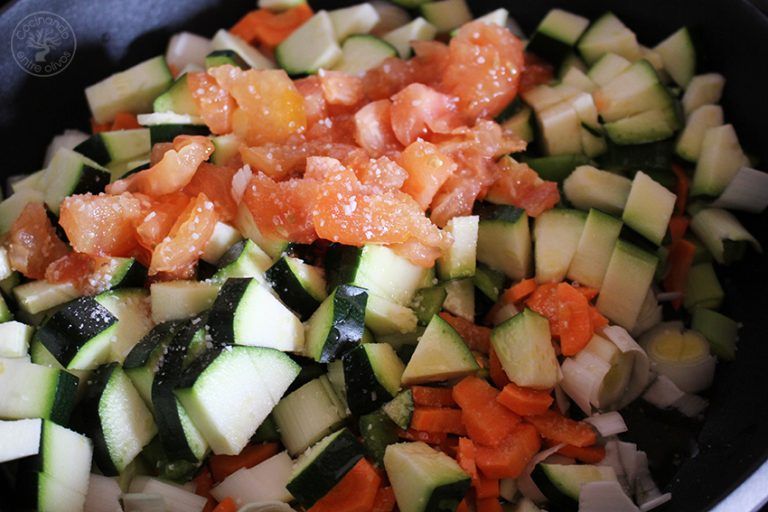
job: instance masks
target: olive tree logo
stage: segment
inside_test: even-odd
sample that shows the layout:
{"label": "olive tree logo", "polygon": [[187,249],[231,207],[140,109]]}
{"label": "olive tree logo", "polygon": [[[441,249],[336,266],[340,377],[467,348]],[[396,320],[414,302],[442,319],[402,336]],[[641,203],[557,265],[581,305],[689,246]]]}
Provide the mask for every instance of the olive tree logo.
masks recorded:
{"label": "olive tree logo", "polygon": [[76,49],[76,40],[74,32],[70,24],[62,17],[54,13],[43,11],[28,14],[16,26],[11,37],[11,47],[14,60],[24,71],[34,76],[47,77],[55,75],[63,71],[72,62]]}

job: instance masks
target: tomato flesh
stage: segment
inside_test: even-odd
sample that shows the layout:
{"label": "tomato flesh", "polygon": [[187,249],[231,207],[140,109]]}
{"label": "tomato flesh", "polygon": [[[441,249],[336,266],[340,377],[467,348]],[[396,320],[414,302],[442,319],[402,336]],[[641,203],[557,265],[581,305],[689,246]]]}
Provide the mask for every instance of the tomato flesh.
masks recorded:
{"label": "tomato flesh", "polygon": [[29,203],[24,208],[11,227],[6,242],[11,267],[30,279],[43,279],[47,268],[49,264],[65,255],[68,251],[67,245],[58,237],[42,203]]}

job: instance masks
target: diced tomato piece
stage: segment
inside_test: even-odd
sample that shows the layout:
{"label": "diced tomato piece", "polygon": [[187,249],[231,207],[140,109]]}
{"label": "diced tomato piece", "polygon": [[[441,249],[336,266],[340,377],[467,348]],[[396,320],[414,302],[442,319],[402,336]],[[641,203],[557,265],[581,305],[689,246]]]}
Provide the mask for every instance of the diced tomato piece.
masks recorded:
{"label": "diced tomato piece", "polygon": [[359,152],[355,152],[344,159],[344,164],[353,170],[362,184],[369,188],[374,193],[398,190],[402,187],[408,177],[408,172],[395,162],[385,156],[380,157],[375,160]]}
{"label": "diced tomato piece", "polygon": [[457,165],[451,158],[440,152],[436,146],[423,140],[417,140],[406,148],[400,156],[399,162],[402,167],[407,170],[409,175],[401,190],[413,197],[422,209],[427,210],[435,195],[445,182],[457,170]]}
{"label": "diced tomato piece", "polygon": [[426,268],[430,268],[434,267],[436,261],[442,254],[442,250],[438,247],[429,246],[416,240],[411,240],[405,243],[389,245],[390,249],[400,256],[407,259],[414,264]]}
{"label": "diced tomato piece", "polygon": [[304,99],[284,70],[250,70],[244,71],[229,64],[209,70],[220,85],[233,96],[238,106],[232,115],[232,127],[234,132],[250,145],[255,146],[266,143],[283,143],[293,135],[298,134],[306,129],[307,119],[304,107]]}
{"label": "diced tomato piece", "polygon": [[531,424],[522,423],[517,425],[511,434],[496,447],[476,446],[476,465],[484,477],[497,479],[508,478],[516,478],[520,476],[527,465],[536,453],[540,450],[541,442],[539,435],[535,428]]}
{"label": "diced tomato piece", "polygon": [[182,135],[175,138],[173,149],[166,151],[159,162],[148,169],[144,170],[108,185],[106,191],[111,194],[121,194],[125,192],[137,192],[155,197],[173,193],[181,189],[191,181],[198,167],[213,153],[214,147],[211,141],[207,137]]}
{"label": "diced tomato piece", "polygon": [[371,512],[391,512],[394,510],[396,503],[394,492],[392,487],[386,486],[388,487],[380,487],[376,495],[374,502],[374,506]]}
{"label": "diced tomato piece", "polygon": [[319,121],[326,119],[328,115],[327,105],[322,85],[319,77],[315,75],[295,81],[294,84],[297,90],[302,96],[304,100],[304,105],[307,122],[307,126],[310,127]]}
{"label": "diced tomato piece", "polygon": [[391,113],[391,103],[387,98],[369,103],[358,111],[354,116],[355,126],[355,141],[372,156],[379,156],[398,149],[402,147],[398,141],[392,128]]}
{"label": "diced tomato piece", "polygon": [[363,78],[364,91],[367,98],[373,101],[383,99],[388,99],[411,83],[412,83],[414,78],[412,69],[408,63],[398,58],[393,58],[387,59],[377,67],[367,71]]}
{"label": "diced tomato piece", "polygon": [[93,295],[108,289],[110,285],[110,281],[115,269],[115,260],[111,258],[90,256],[81,253],[71,252],[51,263],[47,268],[45,274],[45,280],[52,283],[72,283],[76,289],[85,295]]}
{"label": "diced tomato piece", "polygon": [[430,219],[438,226],[443,227],[454,217],[470,215],[474,204],[481,192],[482,185],[475,179],[455,175],[450,177],[444,184],[434,198],[431,205]]}
{"label": "diced tomato piece", "polygon": [[201,193],[191,202],[179,217],[168,235],[154,250],[148,274],[153,275],[159,272],[173,272],[179,269],[186,268],[197,262],[210,238],[217,222],[217,215],[212,202],[208,200],[205,194]]}
{"label": "diced tomato piece", "polygon": [[449,62],[443,74],[442,89],[449,93],[460,98],[459,109],[471,119],[496,117],[517,95],[521,72],[524,66],[523,43],[505,28],[480,22],[472,22],[463,26],[451,40]]}
{"label": "diced tomato piece", "polygon": [[241,146],[240,151],[243,161],[257,171],[261,171],[272,179],[280,181],[290,177],[300,176],[304,172],[307,158],[311,156],[324,156],[342,160],[362,151],[354,146],[339,143],[316,141],[307,141],[302,138],[297,138],[289,141],[285,144],[267,144],[253,147]]}
{"label": "diced tomato piece", "polygon": [[186,74],[188,87],[204,121],[213,134],[224,134],[232,131],[232,115],[237,105],[229,93],[220,86],[214,77],[204,72],[191,72]]}
{"label": "diced tomato piece", "polygon": [[524,55],[524,68],[521,75],[519,89],[522,94],[538,86],[549,83],[553,80],[553,66],[535,55],[526,52]]}
{"label": "diced tomato piece", "polygon": [[142,213],[149,204],[148,200],[129,193],[117,195],[75,195],[65,198],[61,204],[59,222],[63,228],[74,251],[94,256],[130,256],[137,244],[134,228],[135,224],[141,219]]}
{"label": "diced tomato piece", "polygon": [[47,268],[50,264],[67,254],[68,250],[67,245],[58,237],[42,203],[28,203],[12,225],[5,243],[8,248],[8,254],[12,268],[20,272],[25,276],[32,279],[44,279]]}
{"label": "diced tomato piece", "polygon": [[545,211],[554,207],[561,200],[556,183],[542,180],[535,171],[525,164],[517,163],[508,158],[500,161],[501,172],[498,179],[490,188],[488,192],[488,198],[493,197],[494,202],[509,204],[524,209],[529,216],[536,217]]}
{"label": "diced tomato piece", "polygon": [[456,99],[422,84],[414,83],[403,89],[392,97],[391,117],[393,130],[399,142],[407,146],[420,137],[425,137],[432,133],[448,133],[462,124],[462,118],[457,109]]}
{"label": "diced tomato piece", "polygon": [[408,61],[408,65],[411,71],[411,81],[420,83],[434,87],[438,86],[445,69],[449,63],[450,55],[449,47],[444,43],[437,41],[429,41],[415,40],[410,42],[414,52],[414,57]]}
{"label": "diced tomato piece", "polygon": [[452,315],[444,311],[439,314],[441,318],[451,325],[461,336],[470,348],[484,353],[488,353],[490,346],[490,341],[491,329],[484,326],[477,325],[463,318]]}
{"label": "diced tomato piece", "polygon": [[331,105],[341,105],[350,106],[358,104],[364,98],[363,82],[360,77],[339,71],[320,70],[319,75],[322,89],[326,102]]}
{"label": "diced tomato piece", "polygon": [[228,222],[234,219],[237,213],[237,205],[232,195],[232,179],[237,170],[232,168],[218,166],[204,162],[199,167],[189,184],[185,187],[183,191],[190,196],[194,197],[201,193],[205,193],[209,200],[213,202],[220,220]]}
{"label": "diced tomato piece", "polygon": [[251,44],[260,43],[270,48],[276,47],[314,14],[308,3],[301,3],[295,7],[276,13],[266,9],[260,9],[252,11],[247,14],[229,30]]}
{"label": "diced tomato piece", "polygon": [[136,235],[138,240],[142,247],[151,251],[168,235],[178,219],[189,205],[190,197],[180,191],[176,193],[162,196],[152,201],[150,207],[143,212],[144,216],[136,224]]}
{"label": "diced tomato piece", "polygon": [[300,243],[311,243],[317,239],[312,216],[316,199],[320,191],[320,182],[309,179],[294,179],[282,182],[275,182],[266,175],[259,173],[254,176],[243,197],[243,202],[250,212],[256,225],[264,235],[277,237]]}

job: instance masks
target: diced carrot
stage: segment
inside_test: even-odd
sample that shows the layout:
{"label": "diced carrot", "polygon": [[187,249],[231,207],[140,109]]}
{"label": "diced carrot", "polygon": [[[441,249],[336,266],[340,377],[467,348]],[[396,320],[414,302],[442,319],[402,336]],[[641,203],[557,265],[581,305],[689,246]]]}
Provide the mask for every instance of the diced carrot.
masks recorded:
{"label": "diced carrot", "polygon": [[589,304],[587,298],[568,283],[559,283],[557,287],[558,313],[558,320],[560,336],[560,344],[563,355],[568,356],[574,356],[588,344],[593,334],[593,328],[589,312]]}
{"label": "diced carrot", "polygon": [[236,512],[238,508],[234,500],[230,497],[226,497],[225,499],[218,503],[218,504],[213,510],[213,512]]}
{"label": "diced carrot", "polygon": [[466,498],[461,501],[456,509],[456,512],[471,512],[471,509],[470,509],[468,500]]}
{"label": "diced carrot", "polygon": [[564,456],[573,458],[581,462],[588,464],[596,464],[602,461],[605,457],[605,447],[597,445],[588,447],[579,447],[571,445],[566,445],[559,449],[558,453]]}
{"label": "diced carrot", "polygon": [[91,132],[94,134],[105,132],[111,130],[112,123],[107,122],[103,123],[97,123],[92,117],[90,121],[91,128]]}
{"label": "diced carrot", "polygon": [[214,482],[221,482],[229,475],[242,468],[250,468],[273,456],[278,453],[278,447],[277,443],[264,443],[266,444],[253,445],[247,446],[239,455],[215,455],[210,458],[210,467]]}
{"label": "diced carrot", "polygon": [[478,500],[488,498],[499,498],[499,479],[483,478],[482,477],[477,480],[477,483],[473,482],[474,489]]}
{"label": "diced carrot", "polygon": [[523,280],[507,289],[503,296],[504,300],[508,303],[516,303],[526,298],[536,290],[537,286],[535,279],[531,278]]}
{"label": "diced carrot", "polygon": [[459,333],[470,348],[487,354],[489,350],[491,329],[483,326],[479,326],[463,318],[452,315],[446,312],[440,312],[440,317],[453,327]]}
{"label": "diced carrot", "polygon": [[570,444],[579,447],[592,446],[596,441],[596,433],[592,426],[584,422],[578,422],[570,419],[553,410],[549,410],[545,413],[541,415],[529,416],[524,419],[534,425],[544,438],[561,443]]}
{"label": "diced carrot", "polygon": [[396,501],[393,488],[389,486],[385,487],[380,487],[376,495],[374,506],[370,512],[392,512],[395,507]]}
{"label": "diced carrot", "polygon": [[495,400],[499,392],[484,380],[476,377],[467,377],[454,386],[453,393],[454,399],[462,409],[462,418],[470,438],[475,442],[487,446],[496,446],[509,436],[521,419]]}
{"label": "diced carrot", "polygon": [[375,504],[381,482],[381,478],[369,461],[363,458],[359,460],[351,470],[324,496],[311,507],[307,512],[370,512]]}
{"label": "diced carrot", "polygon": [[674,242],[683,238],[688,228],[691,220],[687,217],[678,215],[672,217],[669,223],[669,229],[671,241]]}
{"label": "diced carrot", "polygon": [[476,512],[502,512],[503,509],[497,497],[492,498],[488,498],[482,499],[478,498],[476,504]]}
{"label": "diced carrot", "polygon": [[489,371],[491,379],[497,388],[502,388],[510,382],[498,356],[491,345],[489,352]]}
{"label": "diced carrot", "polygon": [[111,131],[121,130],[136,129],[141,128],[141,126],[138,122],[136,114],[125,112],[120,112],[116,114],[111,127]]}
{"label": "diced carrot", "polygon": [[447,436],[445,433],[435,433],[419,431],[414,429],[410,429],[406,430],[398,429],[398,436],[409,441],[421,441],[427,444],[434,445],[440,445],[446,442]]}
{"label": "diced carrot", "polygon": [[452,458],[456,458],[458,449],[458,438],[454,436],[447,436],[445,440],[437,446],[437,449],[441,451],[447,455]]}
{"label": "diced carrot", "polygon": [[277,46],[308,19],[312,16],[313,12],[307,3],[303,3],[298,6],[279,13],[275,13],[265,9],[254,10],[248,13],[231,28],[230,32],[252,44],[260,43],[268,47],[273,48]]}
{"label": "diced carrot", "polygon": [[210,491],[213,486],[213,478],[208,467],[204,466],[199,474],[193,479],[193,483],[195,486],[195,494],[207,498],[207,502],[202,512],[212,512],[216,506],[216,502],[210,493]]}
{"label": "diced carrot", "polygon": [[418,406],[439,407],[451,407],[456,405],[452,395],[452,389],[447,387],[413,386],[411,390],[413,398],[414,404]]}
{"label": "diced carrot", "polygon": [[[690,241],[683,239],[679,239],[671,245],[668,257],[668,270],[663,280],[663,287],[668,292],[676,292],[683,293],[685,288],[689,271],[692,265],[696,250],[696,246]],[[683,301],[682,296],[673,300],[672,304],[675,309],[679,309],[682,305]]]}
{"label": "diced carrot", "polygon": [[574,289],[583,295],[588,301],[592,301],[599,293],[599,289],[591,287],[580,285],[573,285]]}
{"label": "diced carrot", "polygon": [[546,412],[553,403],[553,398],[550,391],[539,390],[521,387],[513,383],[510,383],[505,386],[497,397],[497,401],[518,415],[524,416],[542,414]]}
{"label": "diced carrot", "polygon": [[513,431],[498,447],[492,447],[476,446],[476,464],[481,474],[486,478],[500,479],[505,478],[516,478],[520,476],[528,463],[539,450],[541,446],[541,441],[536,428],[529,424],[520,423]]}
{"label": "diced carrot", "polygon": [[539,286],[526,301],[526,305],[532,310],[549,319],[551,333],[553,337],[558,337],[560,333],[559,328],[558,316],[559,310],[559,302],[557,296],[557,283],[546,283]]}
{"label": "diced carrot", "polygon": [[677,179],[676,190],[676,195],[677,195],[675,207],[676,212],[679,216],[684,214],[688,197],[690,184],[690,180],[685,170],[679,164],[672,164],[672,169]]}
{"label": "diced carrot", "polygon": [[457,459],[458,464],[466,473],[470,475],[474,482],[478,477],[477,468],[475,462],[475,446],[471,439],[460,437],[458,442]]}
{"label": "diced carrot", "polygon": [[608,319],[599,312],[595,306],[589,305],[589,312],[594,331],[601,329],[609,324]]}
{"label": "diced carrot", "polygon": [[411,423],[411,427],[417,430],[432,433],[441,433],[461,435],[466,435],[466,429],[462,422],[462,411],[457,409],[433,407],[416,407],[413,412]]}

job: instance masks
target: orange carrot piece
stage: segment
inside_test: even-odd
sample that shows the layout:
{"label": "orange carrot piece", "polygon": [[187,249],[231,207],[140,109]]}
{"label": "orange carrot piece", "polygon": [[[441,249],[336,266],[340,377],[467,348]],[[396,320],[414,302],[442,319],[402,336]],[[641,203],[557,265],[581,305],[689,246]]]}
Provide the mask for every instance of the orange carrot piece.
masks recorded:
{"label": "orange carrot piece", "polygon": [[673,216],[669,223],[669,229],[671,241],[674,242],[683,238],[688,228],[690,223],[690,218],[683,216]]}
{"label": "orange carrot piece", "polygon": [[498,356],[493,347],[490,347],[489,356],[489,371],[491,379],[496,387],[502,388],[510,382]]}
{"label": "orange carrot piece", "polygon": [[593,334],[593,329],[589,312],[589,304],[587,298],[568,283],[561,283],[557,285],[558,313],[558,320],[560,336],[560,344],[563,356],[574,356],[588,344]]}
{"label": "orange carrot piece", "polygon": [[679,164],[672,164],[672,169],[677,179],[676,192],[677,197],[676,199],[675,210],[678,215],[682,215],[684,214],[689,193],[690,180],[685,170]]}
{"label": "orange carrot piece", "polygon": [[413,412],[411,423],[411,427],[416,430],[432,433],[441,433],[461,435],[466,435],[466,429],[462,422],[462,411],[457,409],[432,407],[416,407]]}
{"label": "orange carrot piece", "polygon": [[558,453],[564,456],[573,458],[581,462],[588,464],[596,464],[602,461],[605,457],[605,447],[597,445],[588,447],[579,447],[571,445],[566,445],[559,449]]}
{"label": "orange carrot piece", "polygon": [[553,403],[553,398],[550,391],[539,390],[521,387],[513,383],[510,383],[505,386],[497,397],[497,401],[515,413],[522,416],[536,415],[545,413]]}
{"label": "orange carrot piece", "polygon": [[495,498],[499,497],[499,479],[479,478],[476,483],[474,481],[473,484],[477,499]]}
{"label": "orange carrot piece", "polygon": [[592,426],[584,422],[578,422],[570,419],[553,410],[549,410],[545,413],[540,415],[529,416],[524,419],[529,422],[539,431],[542,437],[560,443],[570,444],[579,447],[584,447],[594,445],[597,439],[595,431]]}
{"label": "orange carrot piece", "polygon": [[499,392],[484,380],[476,377],[466,377],[454,387],[453,392],[455,400],[462,409],[462,419],[470,438],[475,442],[487,446],[496,446],[509,436],[521,419],[495,400]]}
{"label": "orange carrot piece", "polygon": [[463,318],[452,315],[446,312],[442,312],[438,315],[455,329],[465,341],[471,350],[475,350],[487,354],[490,347],[490,339],[491,329],[483,326],[479,326]]}
{"label": "orange carrot piece", "polygon": [[574,289],[583,295],[588,301],[592,301],[599,293],[599,289],[596,288],[579,285],[578,286],[574,285]]}
{"label": "orange carrot piece", "polygon": [[121,130],[136,129],[141,128],[141,125],[138,123],[136,114],[125,112],[120,112],[116,114],[111,127],[111,131]]}
{"label": "orange carrot piece", "polygon": [[97,123],[92,117],[90,121],[91,128],[91,132],[94,134],[105,132],[111,130],[112,123],[107,122],[103,123]]}
{"label": "orange carrot piece", "polygon": [[272,48],[277,46],[308,19],[312,16],[313,12],[308,5],[306,3],[279,13],[275,13],[265,9],[254,10],[248,13],[231,28],[230,32],[252,44],[260,43]]}
{"label": "orange carrot piece", "polygon": [[213,512],[236,512],[238,508],[234,500],[230,497],[226,497],[223,501],[219,502],[217,506],[213,510]]}
{"label": "orange carrot piece", "polygon": [[434,445],[440,445],[445,443],[447,439],[447,435],[444,433],[435,433],[420,431],[413,429],[403,430],[398,428],[398,436],[403,439],[410,441],[421,441],[427,444]]}
{"label": "orange carrot piece", "polygon": [[307,512],[370,512],[374,505],[381,482],[381,478],[372,465],[365,459],[360,459],[350,471],[324,496],[311,507]]}
{"label": "orange carrot piece", "polygon": [[229,475],[242,468],[250,468],[273,456],[278,453],[278,447],[277,443],[264,443],[266,444],[253,445],[247,446],[239,455],[215,455],[210,458],[210,467],[214,482],[221,482]]}
{"label": "orange carrot piece", "polygon": [[539,286],[526,301],[526,305],[532,310],[547,318],[550,324],[550,328],[552,336],[557,337],[560,335],[558,318],[559,308],[559,302],[557,296],[557,283],[546,283]]}
{"label": "orange carrot piece", "polygon": [[208,467],[204,466],[201,471],[193,480],[195,487],[195,494],[207,498],[207,502],[202,512],[212,512],[216,506],[216,502],[210,493],[210,491],[214,484],[212,475]]}
{"label": "orange carrot piece", "polygon": [[489,498],[482,499],[478,498],[476,504],[476,512],[502,512],[503,509],[497,497]]}
{"label": "orange carrot piece", "polygon": [[528,463],[540,449],[541,441],[536,428],[526,423],[521,423],[514,430],[498,447],[492,447],[476,446],[476,464],[483,477],[496,479],[509,478],[516,478],[520,476]]}
{"label": "orange carrot piece", "polygon": [[[696,250],[696,246],[690,241],[683,239],[679,239],[671,245],[668,257],[668,270],[663,280],[663,287],[668,292],[676,292],[683,293],[685,288],[689,271],[693,263]],[[683,301],[682,297],[672,300],[672,305],[675,309],[679,309],[682,305]]]}
{"label": "orange carrot piece", "polygon": [[524,299],[536,290],[537,286],[535,279],[529,278],[530,279],[525,279],[510,287],[503,295],[503,299],[508,303],[516,303]]}
{"label": "orange carrot piece", "polygon": [[457,457],[457,461],[460,467],[474,479],[478,477],[475,461],[475,446],[472,440],[465,437],[460,437],[458,442]]}
{"label": "orange carrot piece", "polygon": [[466,498],[461,501],[456,509],[456,512],[470,512],[471,508],[470,510],[469,504],[467,498]]}
{"label": "orange carrot piece", "polygon": [[590,305],[589,310],[591,321],[594,329],[597,330],[601,329],[609,324],[608,319],[599,312],[595,306]]}
{"label": "orange carrot piece", "polygon": [[452,395],[452,389],[446,387],[442,388],[438,387],[422,386],[413,386],[411,390],[413,398],[414,404],[418,406],[439,407],[452,407],[456,405]]}
{"label": "orange carrot piece", "polygon": [[394,492],[392,487],[389,486],[385,487],[380,487],[376,494],[373,507],[370,512],[391,512],[394,510],[396,503]]}

